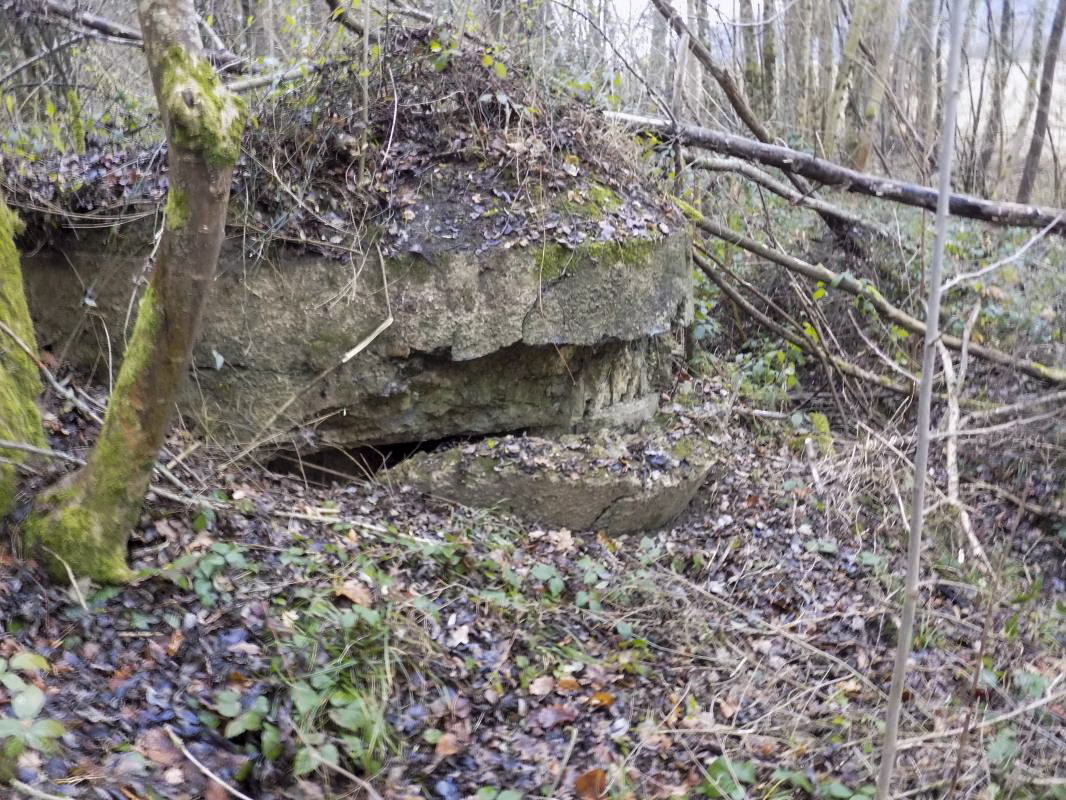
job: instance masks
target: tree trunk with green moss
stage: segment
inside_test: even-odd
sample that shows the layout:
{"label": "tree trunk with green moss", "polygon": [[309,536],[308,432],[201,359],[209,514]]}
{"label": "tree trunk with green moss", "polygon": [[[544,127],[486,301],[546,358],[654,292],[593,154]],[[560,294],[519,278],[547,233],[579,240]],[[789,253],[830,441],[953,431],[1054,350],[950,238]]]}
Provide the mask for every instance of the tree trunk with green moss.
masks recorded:
{"label": "tree trunk with green moss", "polygon": [[[0,199],[0,321],[3,325],[0,329],[0,439],[40,447],[46,446],[40,415],[36,404],[41,388],[37,367],[23,346],[32,350],[36,344],[24,294],[18,256],[13,239],[21,224],[15,216]],[[13,509],[18,464],[24,460],[25,451],[0,448],[0,519]]]}
{"label": "tree trunk with green moss", "polygon": [[126,562],[127,536],[136,523],[169,422],[179,386],[187,371],[202,312],[215,276],[231,182],[243,127],[243,112],[239,101],[221,85],[205,57],[192,0],[138,0],[138,10],[150,72],[168,143],[169,183],[165,226],[152,276],[140,303],[137,320],[107,411],[101,433],[85,467],[42,496],[22,532],[26,550],[44,561],[53,577],[64,578],[67,568],[101,582],[123,582],[132,576]]}

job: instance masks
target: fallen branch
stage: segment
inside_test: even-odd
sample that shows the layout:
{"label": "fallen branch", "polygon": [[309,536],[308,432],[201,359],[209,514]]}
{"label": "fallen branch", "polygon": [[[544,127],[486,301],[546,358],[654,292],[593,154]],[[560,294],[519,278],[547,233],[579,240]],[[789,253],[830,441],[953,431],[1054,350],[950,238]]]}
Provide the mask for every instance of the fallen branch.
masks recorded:
{"label": "fallen branch", "polygon": [[[677,137],[688,146],[701,148],[778,168],[791,175],[799,175],[826,185],[919,208],[935,210],[938,192],[933,188],[868,174],[784,146],[766,143],[694,125],[682,124],[676,125],[665,119],[618,112],[604,112],[606,117],[639,129],[657,131]],[[999,202],[964,194],[951,193],[949,207],[951,215],[1002,225],[1031,228],[1048,228],[1050,232],[1066,236],[1066,210],[1007,202]]]}
{"label": "fallen branch", "polygon": [[364,37],[371,42],[376,42],[380,40],[377,31],[367,31],[362,24],[356,21],[347,11],[345,7],[341,4],[340,0],[325,0],[331,11],[331,19],[357,36]]}
{"label": "fallen branch", "polygon": [[183,741],[173,730],[169,725],[164,724],[164,729],[174,746],[206,777],[212,781],[228,794],[241,800],[254,800],[230,785],[207,767],[193,755]]}
{"label": "fallen branch", "polygon": [[[55,0],[37,0],[34,13],[45,20],[57,17],[84,31],[96,33],[109,38],[132,43],[143,46],[143,36],[139,29],[116,22],[108,18],[68,6]],[[254,70],[254,66],[233,52],[224,50],[205,50],[208,59],[221,71],[235,71]]]}
{"label": "fallen branch", "polygon": [[[925,323],[892,305],[873,287],[849,275],[837,273],[821,265],[816,265],[764,245],[711,220],[683,201],[674,198],[676,202],[697,227],[718,238],[811,279],[844,291],[867,300],[880,315],[909,332],[924,335],[926,328]],[[1047,366],[1030,360],[1018,358],[992,347],[970,343],[967,348],[970,353],[992,363],[1016,369],[1027,375],[1049,383],[1066,385],[1066,370]],[[941,333],[940,340],[948,347],[957,351],[962,351],[963,342],[959,337]]]}
{"label": "fallen branch", "polygon": [[[1062,700],[1066,698],[1066,689],[1053,693],[1049,692],[1042,697],[1011,711],[992,717],[986,718],[972,726],[972,730],[978,730],[997,725],[1008,720]],[[916,736],[900,741],[898,745],[898,750],[903,751],[933,740],[957,737],[963,733],[964,728],[959,727],[950,729]]]}
{"label": "fallen branch", "polygon": [[[692,35],[685,21],[668,0],[652,0],[653,4],[679,37],[687,41],[688,49],[719,85],[730,104],[744,124],[761,142],[768,143],[772,141],[772,136],[753,111],[744,93],[727,68],[717,62],[708,48],[699,38]],[[844,239],[850,239],[842,226],[852,224],[829,211],[819,210],[817,212],[832,232]],[[811,190],[798,174],[788,173],[788,178],[800,193],[807,195]],[[682,131],[686,126],[668,124],[672,131],[685,143]]]}
{"label": "fallen branch", "polygon": [[887,231],[861,217],[818,198],[800,192],[747,161],[737,158],[700,157],[687,160],[690,168],[718,172],[733,172],[743,176],[752,182],[787,200],[794,205],[804,206],[820,213],[829,214],[854,226],[866,229],[883,238],[888,238]]}

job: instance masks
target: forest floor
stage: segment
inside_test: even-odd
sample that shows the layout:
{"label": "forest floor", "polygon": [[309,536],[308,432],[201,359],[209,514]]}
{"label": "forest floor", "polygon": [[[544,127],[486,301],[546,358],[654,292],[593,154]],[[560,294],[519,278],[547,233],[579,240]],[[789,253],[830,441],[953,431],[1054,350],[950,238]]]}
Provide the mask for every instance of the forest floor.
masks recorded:
{"label": "forest floor", "polygon": [[[381,481],[325,486],[260,467],[226,467],[199,451],[174,468],[183,481],[212,491],[189,505],[153,496],[132,543],[134,566],[145,570],[143,580],[124,588],[50,585],[36,567],[0,549],[0,716],[12,711],[40,734],[19,757],[16,779],[40,793],[78,798],[410,798],[516,800],[527,795],[554,797],[865,798],[872,793],[904,571],[903,510],[870,501],[906,471],[879,436],[836,437],[831,450],[812,463],[781,431],[741,413],[732,394],[710,380],[696,382],[684,403],[666,403],[672,422],[718,446],[723,460],[688,512],[667,530],[625,537],[536,529],[504,516],[464,509]],[[975,497],[971,511],[996,573],[990,578],[973,559],[960,565],[952,525],[932,520],[904,718],[898,796],[962,796],[1066,798],[1066,547],[994,497]],[[92,439],[76,411],[53,402],[49,424],[55,448],[80,454]],[[32,795],[13,784],[2,796]]]}

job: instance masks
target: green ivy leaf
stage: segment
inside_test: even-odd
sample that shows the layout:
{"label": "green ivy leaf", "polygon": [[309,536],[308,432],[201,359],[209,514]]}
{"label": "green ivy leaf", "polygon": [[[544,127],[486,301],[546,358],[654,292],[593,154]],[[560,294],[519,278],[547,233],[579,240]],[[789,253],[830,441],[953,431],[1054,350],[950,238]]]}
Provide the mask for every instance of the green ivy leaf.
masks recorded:
{"label": "green ivy leaf", "polygon": [[37,672],[47,670],[49,666],[48,661],[38,654],[28,651],[23,651],[10,658],[9,669],[25,672]]}
{"label": "green ivy leaf", "polygon": [[854,793],[849,787],[837,781],[835,781],[821,787],[820,792],[820,796],[831,798],[835,800],[850,800]]}
{"label": "green ivy leaf", "polygon": [[533,567],[530,574],[536,579],[542,582],[547,581],[554,577],[556,575],[556,571],[554,567],[550,565],[542,563],[538,563]]}
{"label": "green ivy leaf", "polygon": [[438,729],[432,728],[425,730],[422,735],[423,740],[429,744],[434,745],[442,738],[443,732]]}
{"label": "green ivy leaf", "polygon": [[214,706],[217,711],[224,716],[232,718],[241,713],[241,701],[240,696],[237,692],[230,690],[221,691],[216,697]]}
{"label": "green ivy leaf", "polygon": [[0,673],[0,684],[2,684],[10,691],[14,693],[22,691],[27,685],[24,680],[14,673],[6,673]]}
{"label": "green ivy leaf", "polygon": [[269,723],[265,723],[262,730],[260,747],[262,755],[270,762],[276,761],[282,754],[282,745],[279,730],[277,727]]}
{"label": "green ivy leaf", "polygon": [[312,755],[312,748],[304,747],[297,751],[293,765],[293,773],[297,776],[302,776],[314,770],[317,764]]}
{"label": "green ivy leaf", "polygon": [[21,720],[27,720],[36,717],[43,707],[45,700],[43,692],[35,686],[29,685],[19,693],[14,696],[11,701],[12,710],[17,718]]}
{"label": "green ivy leaf", "polygon": [[234,738],[247,731],[257,731],[261,729],[262,723],[262,717],[257,711],[247,711],[229,722],[224,730],[224,736],[227,738]]}
{"label": "green ivy leaf", "polygon": [[48,719],[38,721],[33,724],[30,731],[33,736],[43,739],[53,739],[62,736],[65,732],[63,725],[57,721]]}
{"label": "green ivy leaf", "polygon": [[305,716],[312,712],[321,703],[321,696],[316,690],[304,683],[298,683],[293,686],[291,694],[294,703],[299,713]]}

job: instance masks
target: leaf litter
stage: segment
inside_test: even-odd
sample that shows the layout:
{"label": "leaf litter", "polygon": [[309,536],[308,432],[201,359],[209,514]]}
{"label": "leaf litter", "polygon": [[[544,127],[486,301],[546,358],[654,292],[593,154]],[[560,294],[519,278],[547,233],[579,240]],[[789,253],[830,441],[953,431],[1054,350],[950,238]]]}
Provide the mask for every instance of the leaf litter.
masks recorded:
{"label": "leaf litter", "polygon": [[[732,470],[704,487],[689,510],[668,529],[629,537],[528,528],[508,517],[453,506],[386,483],[322,486],[253,466],[221,470],[203,448],[187,462],[188,477],[213,475],[197,505],[179,505],[151,496],[132,544],[132,561],[145,577],[126,588],[81,587],[87,611],[70,587],[50,585],[33,564],[0,555],[0,678],[0,717],[49,721],[62,732],[25,748],[15,761],[14,777],[45,792],[77,798],[223,798],[221,781],[254,798],[328,798],[363,792],[358,775],[385,798],[656,797],[868,797],[895,642],[894,608],[902,580],[903,541],[898,522],[872,506],[851,512],[816,495],[808,467],[781,432],[745,426],[732,415],[731,393],[711,381],[697,381],[663,404],[668,426],[687,436],[713,437]],[[1000,595],[932,552],[907,697],[900,790],[938,790],[958,767],[966,787],[988,786],[989,777],[1032,788],[1058,773],[1066,747],[1066,701],[1039,703],[1062,688],[1064,640],[1061,547],[1034,563],[1029,523],[1004,524],[1008,510],[986,504],[978,518],[1007,554],[1027,568]],[[75,411],[53,402],[49,426],[56,449],[80,452],[94,436]],[[979,725],[958,757],[958,733],[972,704]],[[989,618],[977,692],[969,687],[985,615]]]}

